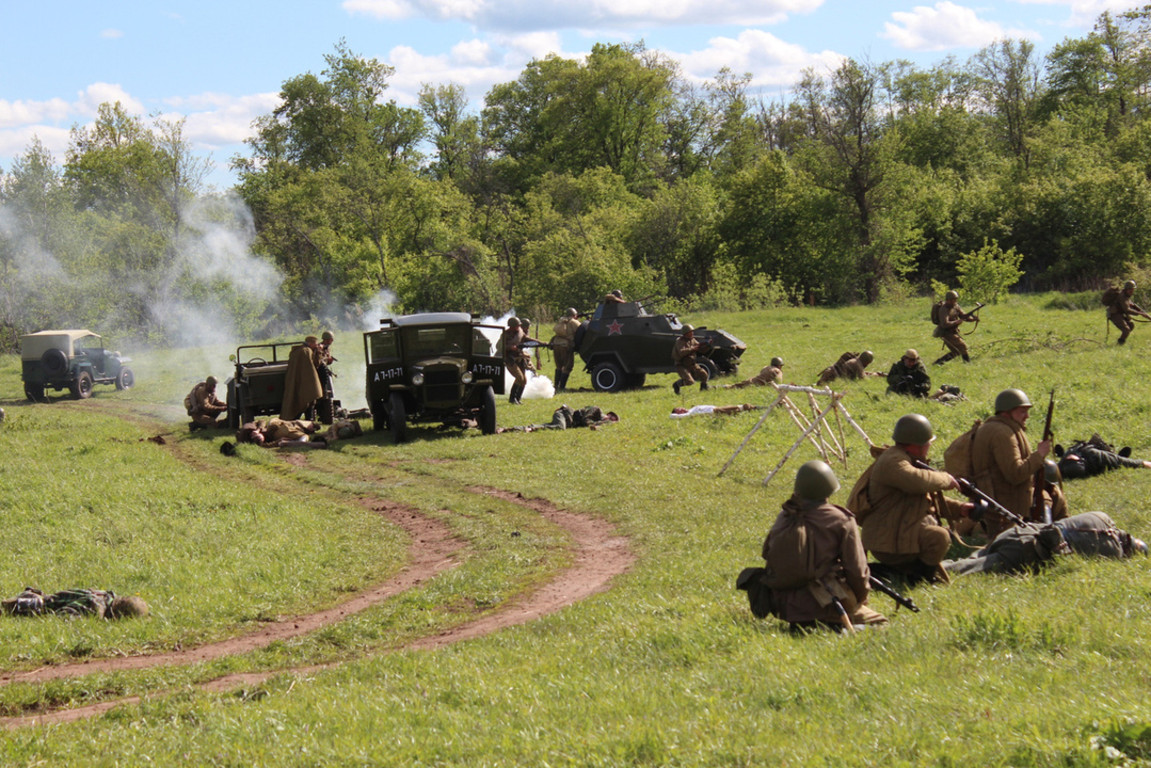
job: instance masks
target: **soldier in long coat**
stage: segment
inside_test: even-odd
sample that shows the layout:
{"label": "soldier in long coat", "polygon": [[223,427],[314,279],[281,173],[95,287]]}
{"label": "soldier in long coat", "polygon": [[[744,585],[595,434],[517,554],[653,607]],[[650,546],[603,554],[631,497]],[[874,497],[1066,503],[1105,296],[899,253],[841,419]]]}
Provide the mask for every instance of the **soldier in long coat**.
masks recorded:
{"label": "soldier in long coat", "polygon": [[280,417],[289,420],[294,419],[311,410],[318,399],[323,396],[323,390],[317,368],[319,350],[317,336],[307,336],[303,345],[297,345],[290,351],[285,378],[285,386]]}

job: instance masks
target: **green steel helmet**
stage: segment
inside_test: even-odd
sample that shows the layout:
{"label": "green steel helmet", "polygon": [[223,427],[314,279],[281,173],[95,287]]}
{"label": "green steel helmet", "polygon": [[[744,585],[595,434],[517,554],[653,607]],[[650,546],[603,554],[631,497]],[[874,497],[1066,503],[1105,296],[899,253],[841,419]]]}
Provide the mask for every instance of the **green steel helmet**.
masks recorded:
{"label": "green steel helmet", "polygon": [[694,332],[694,326],[688,324],[684,324],[682,328],[682,333],[685,334]]}
{"label": "green steel helmet", "polygon": [[566,316],[572,318],[578,317],[579,312],[573,307],[569,307],[566,311]]}
{"label": "green steel helmet", "polygon": [[912,413],[898,418],[893,431],[892,438],[895,443],[907,445],[926,445],[931,443],[935,438],[932,426],[927,418],[923,415]]}
{"label": "green steel helmet", "polygon": [[959,296],[957,291],[953,290],[948,290],[945,295],[945,300],[949,301],[950,300],[958,300]]}
{"label": "green steel helmet", "polygon": [[796,474],[793,492],[797,496],[806,500],[819,501],[825,500],[839,489],[840,484],[831,467],[822,460],[813,460],[806,463],[799,468]]}
{"label": "green steel helmet", "polygon": [[519,327],[521,323],[518,317],[512,317],[507,320],[507,327],[512,328]]}
{"label": "green steel helmet", "polygon": [[1058,484],[1062,482],[1062,476],[1058,465],[1054,460],[1047,459],[1044,463],[1044,472],[1046,482],[1053,484]]}
{"label": "green steel helmet", "polygon": [[330,331],[324,331],[321,336],[321,341],[324,342],[330,343],[334,342],[334,334]]}
{"label": "green steel helmet", "polygon": [[1027,406],[1029,407],[1033,405],[1026,394],[1021,389],[1007,389],[999,393],[996,398],[994,404],[994,410],[997,414],[1009,411],[1021,406]]}
{"label": "green steel helmet", "polygon": [[117,619],[132,617],[146,617],[149,613],[149,609],[147,604],[143,599],[133,596],[131,597],[118,597],[113,600],[108,610],[108,618]]}
{"label": "green steel helmet", "polygon": [[208,376],[205,381],[206,384],[209,388],[213,388],[217,386],[218,382],[217,378],[213,376]]}
{"label": "green steel helmet", "polygon": [[861,364],[865,366],[870,364],[874,360],[874,356],[872,352],[868,350],[861,352],[858,358]]}
{"label": "green steel helmet", "polygon": [[777,368],[782,368],[784,365],[784,360],[780,357],[776,356],[771,359],[770,365]]}
{"label": "green steel helmet", "polygon": [[1134,280],[1127,280],[1124,284],[1124,290],[1132,292],[1136,289],[1136,284]]}

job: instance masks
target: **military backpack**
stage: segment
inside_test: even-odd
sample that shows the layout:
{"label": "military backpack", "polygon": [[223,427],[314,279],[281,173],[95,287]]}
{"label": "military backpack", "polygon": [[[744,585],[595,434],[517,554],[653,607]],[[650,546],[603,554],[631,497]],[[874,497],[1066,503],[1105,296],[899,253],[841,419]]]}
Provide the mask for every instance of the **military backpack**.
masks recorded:
{"label": "military backpack", "polygon": [[972,448],[976,432],[982,424],[982,420],[976,419],[972,427],[954,440],[944,451],[944,469],[951,475],[968,479],[972,479],[974,474],[972,455]]}

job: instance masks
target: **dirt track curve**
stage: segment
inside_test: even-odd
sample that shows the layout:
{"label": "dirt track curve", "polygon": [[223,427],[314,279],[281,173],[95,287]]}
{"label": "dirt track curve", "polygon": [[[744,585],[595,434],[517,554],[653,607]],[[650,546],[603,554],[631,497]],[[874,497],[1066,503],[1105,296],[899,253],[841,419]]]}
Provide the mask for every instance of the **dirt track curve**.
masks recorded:
{"label": "dirt track curve", "polygon": [[[446,525],[415,510],[379,497],[359,496],[354,498],[405,530],[410,540],[407,565],[391,579],[330,609],[272,623],[253,633],[197,647],[157,654],[100,659],[45,667],[30,671],[0,673],[0,686],[15,683],[33,683],[99,673],[198,663],[264,648],[274,642],[311,633],[412,588],[457,564],[453,556],[467,545],[451,535]],[[596,518],[560,509],[546,500],[524,498],[520,493],[472,485],[467,492],[488,495],[529,508],[567,532],[574,550],[573,564],[533,591],[518,597],[492,612],[442,632],[415,639],[401,649],[432,649],[538,619],[607,589],[613,578],[627,571],[635,560],[626,538],[617,535],[613,525]],[[9,730],[31,725],[71,721],[95,716],[116,707],[139,702],[141,697],[135,696],[74,708],[46,711],[0,719],[0,725]],[[199,684],[201,690],[224,691],[258,684],[273,676],[287,673],[308,674],[330,665],[313,665],[257,673],[230,675]],[[195,460],[169,442],[174,455],[195,464]],[[168,696],[171,691],[158,691],[150,696]]]}

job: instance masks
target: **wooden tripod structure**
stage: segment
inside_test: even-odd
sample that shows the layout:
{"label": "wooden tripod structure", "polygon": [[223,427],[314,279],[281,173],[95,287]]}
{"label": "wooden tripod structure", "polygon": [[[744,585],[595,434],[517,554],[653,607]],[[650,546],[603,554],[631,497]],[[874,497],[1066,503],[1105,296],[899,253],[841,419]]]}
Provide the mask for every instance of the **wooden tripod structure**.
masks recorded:
{"label": "wooden tripod structure", "polygon": [[[874,444],[866,433],[850,415],[842,403],[844,393],[836,392],[828,388],[772,384],[780,392],[773,404],[768,407],[717,475],[721,477],[776,407],[782,407],[801,431],[801,435],[762,482],[766,486],[806,439],[816,447],[824,461],[830,462],[831,457],[838,460],[847,468],[843,420],[859,434],[870,449]],[[804,413],[789,397],[791,393],[806,394],[813,418],[809,419]],[[835,431],[828,421],[828,417],[835,413]],[[817,397],[830,399],[824,407],[820,405]]]}

